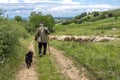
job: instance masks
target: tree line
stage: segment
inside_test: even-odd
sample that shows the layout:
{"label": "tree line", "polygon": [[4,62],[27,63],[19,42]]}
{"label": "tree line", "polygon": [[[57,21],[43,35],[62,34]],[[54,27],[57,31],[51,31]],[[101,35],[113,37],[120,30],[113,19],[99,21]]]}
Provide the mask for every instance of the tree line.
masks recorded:
{"label": "tree line", "polygon": [[55,24],[55,22],[53,16],[49,14],[45,15],[44,15],[40,12],[31,12],[30,17],[29,15],[29,20],[27,21],[23,20],[21,16],[18,16],[18,15],[14,17],[14,21],[15,20],[19,22],[24,22],[29,24],[30,25],[26,26],[26,29],[29,31],[27,32],[34,33],[37,28],[39,27],[39,23],[41,22],[45,24],[45,26],[49,28],[50,32],[53,32],[53,27]]}
{"label": "tree line", "polygon": [[[79,15],[76,15],[74,18],[61,22],[61,24],[66,25],[73,23],[78,24],[80,24],[84,22],[90,22],[99,20],[112,17],[115,17],[116,20],[120,15],[120,9],[116,9],[118,10],[114,10],[106,11],[102,12],[94,11],[90,13],[91,12],[84,12]],[[116,13],[115,14],[115,12],[116,12]]]}

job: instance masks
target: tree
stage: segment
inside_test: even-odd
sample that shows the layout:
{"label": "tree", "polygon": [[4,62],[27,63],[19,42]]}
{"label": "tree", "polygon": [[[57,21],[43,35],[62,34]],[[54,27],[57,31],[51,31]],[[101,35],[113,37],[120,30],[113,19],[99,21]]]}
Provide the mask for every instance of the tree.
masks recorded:
{"label": "tree", "polygon": [[99,16],[99,12],[94,11],[93,14],[94,17]]}
{"label": "tree", "polygon": [[20,16],[15,16],[14,19],[15,20],[19,22],[19,21],[23,21],[22,17]]}
{"label": "tree", "polygon": [[87,15],[87,19],[90,19],[92,17],[88,16]]}
{"label": "tree", "polygon": [[75,19],[80,19],[87,15],[87,13],[85,12],[81,13],[80,15],[76,16],[75,15]]}
{"label": "tree", "polygon": [[3,13],[4,15],[4,12],[1,8],[0,10],[0,17]]}
{"label": "tree", "polygon": [[6,11],[2,10],[2,7],[0,10],[0,17],[1,19],[5,17],[4,14]]}
{"label": "tree", "polygon": [[42,15],[41,12],[35,13],[37,12],[31,12],[31,14],[29,18],[30,25],[33,27],[30,28],[33,33],[39,26],[39,24],[40,22],[45,24],[45,26],[47,26],[50,30],[51,28],[51,32],[52,32],[52,28],[55,24],[54,18],[49,14],[47,15]]}
{"label": "tree", "polygon": [[101,15],[102,20],[103,19],[108,17],[107,16],[108,12],[106,11],[105,13],[104,11]]}
{"label": "tree", "polygon": [[108,17],[112,17],[114,15],[112,13],[108,13]]}

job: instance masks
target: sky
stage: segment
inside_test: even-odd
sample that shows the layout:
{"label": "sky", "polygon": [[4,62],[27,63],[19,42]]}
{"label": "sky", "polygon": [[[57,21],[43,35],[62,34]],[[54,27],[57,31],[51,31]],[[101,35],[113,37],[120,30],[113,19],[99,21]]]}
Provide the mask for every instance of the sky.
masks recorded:
{"label": "sky", "polygon": [[11,18],[12,18],[17,15],[19,16],[26,17],[26,18],[30,16],[30,13],[34,11],[37,12],[41,12],[43,15],[50,14],[54,17],[73,17],[80,14],[84,12],[88,12],[99,11],[104,11],[109,10],[116,9],[120,8],[120,0],[0,0],[0,7],[1,9],[6,11],[4,15],[6,16],[6,15]]}

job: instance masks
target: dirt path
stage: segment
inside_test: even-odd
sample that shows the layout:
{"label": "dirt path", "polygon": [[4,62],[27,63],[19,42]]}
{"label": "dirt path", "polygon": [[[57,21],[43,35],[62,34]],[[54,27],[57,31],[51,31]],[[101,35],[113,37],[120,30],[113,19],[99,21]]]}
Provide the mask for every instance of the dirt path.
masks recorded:
{"label": "dirt path", "polygon": [[35,70],[36,67],[35,62],[36,62],[35,55],[36,57],[35,52],[33,44],[33,40],[28,47],[28,49],[32,50],[30,49],[32,49],[34,53],[33,57],[33,61],[32,65],[28,70],[25,63],[26,62],[23,62],[19,69],[18,73],[17,74],[16,80],[38,80],[38,75],[36,71]]}
{"label": "dirt path", "polygon": [[[63,74],[69,78],[69,80],[89,80],[85,77],[85,73],[83,73],[83,70],[81,74],[80,71],[73,64],[72,60],[64,56],[63,52],[61,51],[56,50],[55,48],[52,47],[50,47],[50,51],[53,55],[58,64],[58,66],[60,70]],[[84,69],[83,69],[84,70]]]}
{"label": "dirt path", "polygon": [[[58,64],[58,69],[60,69],[61,73],[68,77],[69,79],[70,80],[89,80],[86,78],[84,73],[81,74],[79,70],[74,66],[72,60],[68,58],[65,57],[62,51],[59,51],[52,47],[50,47],[50,51],[54,57]],[[32,50],[30,49],[32,49],[34,53],[32,66],[29,68],[31,69],[27,69],[25,62],[23,62],[18,71],[17,75],[16,80],[38,80],[38,75],[36,71],[35,72],[36,67],[35,63],[36,61],[35,56],[36,58],[35,49],[34,51],[33,41],[32,41],[29,46],[28,49]]]}

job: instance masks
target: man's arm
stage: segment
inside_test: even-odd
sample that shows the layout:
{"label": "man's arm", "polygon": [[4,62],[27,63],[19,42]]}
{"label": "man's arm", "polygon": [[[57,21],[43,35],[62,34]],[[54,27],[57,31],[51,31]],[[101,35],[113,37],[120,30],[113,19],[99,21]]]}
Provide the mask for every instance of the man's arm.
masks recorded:
{"label": "man's arm", "polygon": [[45,27],[45,30],[48,35],[50,34],[50,32],[48,28],[49,27]]}
{"label": "man's arm", "polygon": [[38,30],[37,28],[35,35],[35,42],[37,40],[38,34]]}

